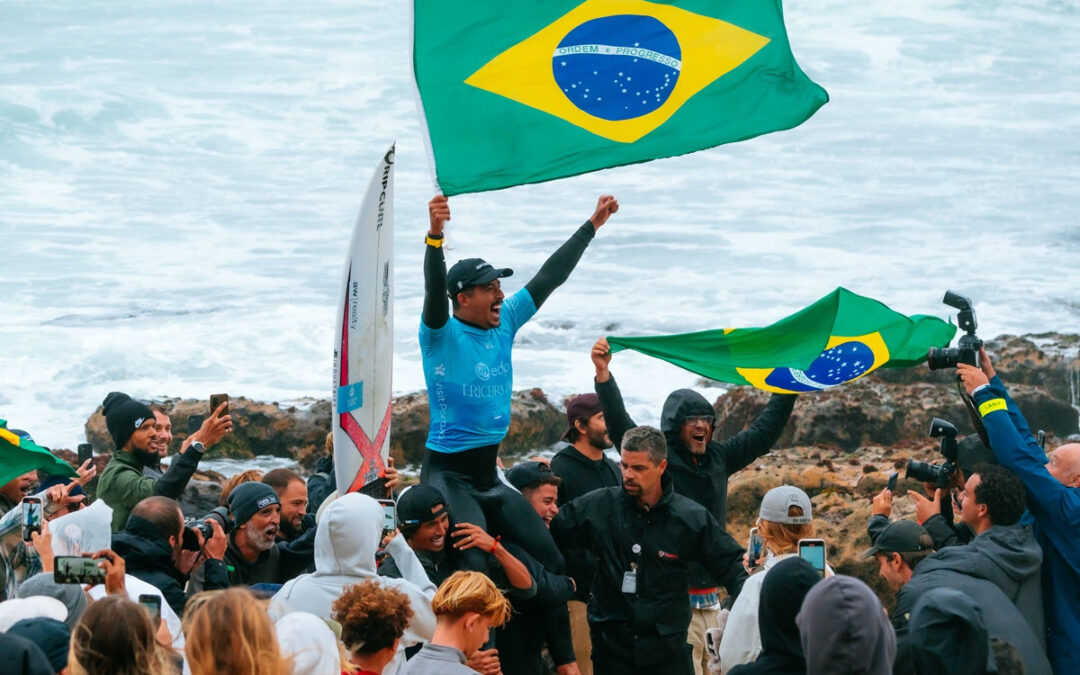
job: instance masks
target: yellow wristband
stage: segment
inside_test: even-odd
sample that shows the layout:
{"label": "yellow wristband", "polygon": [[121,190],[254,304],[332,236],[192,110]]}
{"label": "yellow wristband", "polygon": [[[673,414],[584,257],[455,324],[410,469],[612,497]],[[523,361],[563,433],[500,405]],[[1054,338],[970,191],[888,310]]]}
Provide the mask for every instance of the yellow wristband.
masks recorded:
{"label": "yellow wristband", "polygon": [[1005,400],[1002,398],[993,398],[979,405],[978,410],[981,416],[984,417],[989,413],[1001,410],[1006,410],[1007,406]]}
{"label": "yellow wristband", "polygon": [[425,243],[430,246],[437,248],[441,248],[444,241],[444,237],[442,236],[435,237],[429,234],[425,237]]}

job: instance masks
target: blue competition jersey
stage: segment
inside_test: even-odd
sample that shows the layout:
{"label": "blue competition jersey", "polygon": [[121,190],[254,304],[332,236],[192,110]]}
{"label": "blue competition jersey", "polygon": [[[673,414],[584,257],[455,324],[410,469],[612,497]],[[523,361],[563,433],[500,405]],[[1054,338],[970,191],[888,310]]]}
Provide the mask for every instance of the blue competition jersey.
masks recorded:
{"label": "blue competition jersey", "polygon": [[426,446],[436,452],[453,453],[501,442],[509,427],[513,377],[511,351],[516,332],[538,311],[528,289],[523,288],[502,302],[500,326],[486,330],[468,325],[451,316],[445,326],[432,330],[421,321],[419,337],[430,410],[430,425]]}

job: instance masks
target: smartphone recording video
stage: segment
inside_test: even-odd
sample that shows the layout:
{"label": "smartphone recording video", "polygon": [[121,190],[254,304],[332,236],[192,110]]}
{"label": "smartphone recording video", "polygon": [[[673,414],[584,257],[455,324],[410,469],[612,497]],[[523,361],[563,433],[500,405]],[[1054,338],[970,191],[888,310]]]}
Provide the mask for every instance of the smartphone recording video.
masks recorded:
{"label": "smartphone recording video", "polygon": [[35,531],[40,534],[42,530],[42,524],[43,512],[41,499],[37,497],[27,497],[22,500],[22,537],[24,541],[28,542],[32,541],[32,535]]}
{"label": "smartphone recording video", "polygon": [[106,574],[105,569],[99,566],[101,560],[77,556],[57,556],[54,560],[54,582],[60,584],[69,584],[96,585],[104,583]]}

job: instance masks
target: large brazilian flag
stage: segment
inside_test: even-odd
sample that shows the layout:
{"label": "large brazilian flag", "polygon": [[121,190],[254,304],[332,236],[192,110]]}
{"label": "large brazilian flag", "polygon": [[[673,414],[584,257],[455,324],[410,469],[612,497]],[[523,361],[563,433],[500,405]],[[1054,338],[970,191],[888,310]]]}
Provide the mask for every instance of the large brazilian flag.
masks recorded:
{"label": "large brazilian flag", "polygon": [[439,186],[445,195],[491,190],[574,175],[602,168],[678,155],[799,125],[829,100],[827,93],[800,70],[791,53],[779,0],[469,0],[465,2],[414,0],[414,73]]}
{"label": "large brazilian flag", "polygon": [[925,360],[929,347],[945,347],[956,333],[956,326],[932,316],[899,314],[879,301],[839,288],[808,307],[764,328],[723,329],[665,336],[635,337],[608,337],[613,352],[630,349],[661,359],[715,380],[752,386],[775,393],[804,393],[828,389],[857,379],[877,369],[913,366]]}

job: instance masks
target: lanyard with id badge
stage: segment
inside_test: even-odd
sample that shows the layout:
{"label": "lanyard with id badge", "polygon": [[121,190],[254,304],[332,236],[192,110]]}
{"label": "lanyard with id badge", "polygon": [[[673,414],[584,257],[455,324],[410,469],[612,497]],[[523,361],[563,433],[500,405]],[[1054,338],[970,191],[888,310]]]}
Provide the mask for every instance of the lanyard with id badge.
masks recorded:
{"label": "lanyard with id badge", "polygon": [[[638,563],[635,561],[630,561],[630,570],[624,573],[622,584],[622,592],[626,594],[637,594],[637,579]],[[636,543],[632,545],[631,550],[635,557],[639,557],[642,549],[640,544]]]}

